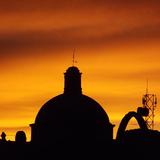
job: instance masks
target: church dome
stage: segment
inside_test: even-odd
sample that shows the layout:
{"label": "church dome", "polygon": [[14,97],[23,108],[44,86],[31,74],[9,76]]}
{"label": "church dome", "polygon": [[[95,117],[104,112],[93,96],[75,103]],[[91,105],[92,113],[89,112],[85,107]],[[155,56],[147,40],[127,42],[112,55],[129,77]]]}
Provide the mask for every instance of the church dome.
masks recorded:
{"label": "church dome", "polygon": [[[52,123],[56,122],[57,123],[63,120],[64,122],[68,122],[66,121],[71,120],[70,124],[71,123],[75,123],[76,118],[77,119],[81,122],[84,121],[84,123],[91,122],[97,123],[99,122],[100,124],[100,121],[107,125],[109,123],[109,119],[106,113],[100,105],[96,101],[89,97],[85,95],[77,96],[70,96],[63,94],[62,94],[53,98],[44,104],[38,113],[36,118],[35,123],[38,124]],[[59,120],[59,121],[56,120],[60,119]],[[79,123],[78,121],[77,124]]]}
{"label": "church dome", "polygon": [[108,131],[108,126],[110,129],[111,125],[109,119],[106,113],[100,105],[96,101],[89,97],[84,95],[77,96],[61,94],[53,98],[44,104],[38,113],[35,122],[36,126],[41,130],[41,134],[44,130],[45,131],[47,132],[42,134],[44,135],[43,136],[47,133],[48,134],[44,137],[56,137],[57,140],[64,140],[70,138],[74,139],[75,138],[79,137],[79,139],[90,139],[94,138],[100,139],[106,137],[107,137]]}
{"label": "church dome", "polygon": [[81,74],[78,68],[73,66],[74,67],[69,67],[64,75],[65,77],[65,82],[64,93],[53,98],[44,104],[36,116],[35,123],[31,125],[32,129],[32,133],[31,137],[32,141],[36,141],[37,142],[41,141],[43,143],[49,143],[57,141],[62,141],[71,139],[74,140],[95,140],[112,140],[113,132],[113,125],[109,121],[109,117],[99,103],[87,96],[82,94],[81,83]]}

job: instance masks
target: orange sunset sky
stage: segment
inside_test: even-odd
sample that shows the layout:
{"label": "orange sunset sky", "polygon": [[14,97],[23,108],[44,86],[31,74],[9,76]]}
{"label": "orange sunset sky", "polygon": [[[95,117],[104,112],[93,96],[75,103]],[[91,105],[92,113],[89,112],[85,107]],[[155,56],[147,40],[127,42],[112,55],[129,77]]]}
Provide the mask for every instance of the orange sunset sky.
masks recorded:
{"label": "orange sunset sky", "polygon": [[[72,65],[72,57],[73,49],[76,48],[76,64],[82,73],[82,85],[83,93],[95,99],[100,103],[107,113],[110,119],[111,123],[115,124],[114,135],[121,119],[124,115],[130,111],[136,111],[138,106],[142,106],[141,99],[146,89],[146,80],[149,79],[149,92],[157,95],[158,101],[160,100],[160,0],[44,0],[1,0],[0,3],[0,132],[5,131],[8,139],[13,140],[17,130],[24,130],[27,135],[27,140],[30,140],[30,129],[29,124],[33,123],[38,112],[42,105],[51,98],[63,92],[64,83],[63,74],[68,67]],[[155,114],[155,129],[160,129],[160,113],[159,102]],[[130,124],[130,128],[134,126]]]}

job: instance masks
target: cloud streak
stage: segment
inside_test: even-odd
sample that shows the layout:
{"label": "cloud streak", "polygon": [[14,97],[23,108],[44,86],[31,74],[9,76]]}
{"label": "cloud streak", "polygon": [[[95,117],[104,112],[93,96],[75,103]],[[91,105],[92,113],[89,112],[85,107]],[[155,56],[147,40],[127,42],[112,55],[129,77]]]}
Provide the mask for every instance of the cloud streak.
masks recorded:
{"label": "cloud streak", "polygon": [[44,0],[46,1],[38,0],[22,0],[24,1],[19,0],[15,1],[9,0],[4,0],[6,1],[1,1],[0,4],[1,11],[9,12],[13,12],[13,11],[17,12],[18,11],[43,10],[47,11],[48,10],[54,10],[68,8],[73,10],[75,7],[75,9],[84,8],[84,7],[90,9],[87,7],[104,7],[108,8],[112,6],[121,7],[132,6],[143,6],[141,7],[148,6],[155,6],[160,4],[160,2],[157,0],[151,0],[153,1],[147,0],[136,0],[132,1],[128,0],[120,0],[122,1],[116,0],[75,0],[66,1],[64,0]]}
{"label": "cloud streak", "polygon": [[[66,48],[71,48],[74,46],[81,48],[92,46],[95,47],[113,44],[127,42],[132,42],[149,41],[160,40],[160,25],[154,26],[150,25],[152,26],[145,26],[137,28],[129,29],[125,29],[121,31],[117,31],[109,33],[104,27],[99,28],[99,27],[88,26],[78,27],[68,28],[56,30],[44,31],[37,31],[39,30],[32,32],[30,31],[26,32],[22,32],[10,34],[1,34],[0,39],[0,49],[1,51],[0,56],[2,57],[12,53],[21,54],[20,50],[21,51],[31,50],[42,49],[42,50],[47,48],[56,50]],[[20,53],[17,52],[19,51]]]}

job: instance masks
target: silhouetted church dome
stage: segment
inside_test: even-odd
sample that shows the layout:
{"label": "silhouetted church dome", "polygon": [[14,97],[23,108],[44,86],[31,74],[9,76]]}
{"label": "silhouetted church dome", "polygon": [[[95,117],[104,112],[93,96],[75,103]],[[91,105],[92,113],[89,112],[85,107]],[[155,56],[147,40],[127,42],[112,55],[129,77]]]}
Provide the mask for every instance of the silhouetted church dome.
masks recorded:
{"label": "silhouetted church dome", "polygon": [[68,139],[77,140],[83,139],[92,140],[112,140],[113,132],[113,125],[109,121],[109,119],[106,113],[100,105],[96,101],[89,97],[82,94],[81,83],[81,74],[78,68],[73,66],[74,67],[69,67],[64,75],[65,76],[65,80],[64,93],[53,98],[44,104],[38,113],[34,124],[31,125],[32,129],[32,135],[31,137],[32,141],[45,143],[49,143],[57,141],[70,140]]}
{"label": "silhouetted church dome", "polygon": [[70,124],[71,125],[77,125],[81,123],[85,123],[82,125],[88,125],[88,127],[94,123],[98,125],[98,123],[103,123],[104,125],[108,125],[109,123],[109,119],[106,113],[103,109],[96,101],[89,97],[84,95],[77,96],[71,95],[73,96],[69,96],[67,95],[64,94],[57,96],[48,101],[47,103],[43,105],[38,114],[36,118],[35,123],[39,124],[52,123],[52,124],[57,123],[61,123],[61,122],[65,123],[68,128]]}

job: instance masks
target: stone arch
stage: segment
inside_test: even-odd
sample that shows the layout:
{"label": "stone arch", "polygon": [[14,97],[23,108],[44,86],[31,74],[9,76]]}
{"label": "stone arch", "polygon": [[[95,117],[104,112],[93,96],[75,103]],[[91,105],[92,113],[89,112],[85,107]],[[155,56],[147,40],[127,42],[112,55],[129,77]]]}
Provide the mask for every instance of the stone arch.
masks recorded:
{"label": "stone arch", "polygon": [[143,118],[139,113],[132,111],[133,112],[129,112],[129,113],[125,115],[120,124],[117,132],[117,136],[116,138],[117,140],[121,140],[122,139],[125,132],[126,126],[127,128],[128,123],[133,116],[137,121],[139,126],[142,130],[146,130],[148,129],[146,124]]}

